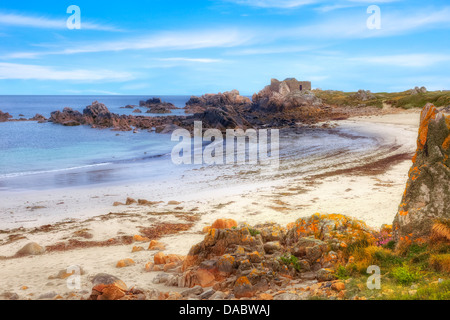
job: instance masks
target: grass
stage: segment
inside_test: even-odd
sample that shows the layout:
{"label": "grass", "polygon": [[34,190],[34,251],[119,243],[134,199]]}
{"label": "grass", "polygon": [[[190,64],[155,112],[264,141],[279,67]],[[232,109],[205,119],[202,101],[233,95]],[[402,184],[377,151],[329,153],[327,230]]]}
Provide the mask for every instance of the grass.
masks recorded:
{"label": "grass", "polygon": [[394,268],[391,273],[392,278],[396,280],[398,284],[405,285],[410,285],[418,281],[423,277],[420,273],[420,269],[417,269],[407,264],[403,266]]}
{"label": "grass", "polygon": [[305,271],[302,265],[301,263],[300,265],[298,258],[292,255],[287,254],[287,255],[282,256],[279,258],[280,262],[288,266],[290,266],[294,267],[294,269],[300,272]]}
{"label": "grass", "polygon": [[436,107],[449,106],[450,104],[450,91],[433,91],[411,95],[408,91],[402,92],[388,93],[384,92],[378,93],[373,93],[375,98],[370,100],[364,101],[359,100],[354,96],[356,92],[328,91],[314,90],[315,95],[323,100],[324,103],[331,105],[356,107],[362,105],[370,106],[379,108],[383,108],[383,102],[396,108],[410,109],[413,108],[423,108],[428,103],[433,103]]}
{"label": "grass", "polygon": [[[380,247],[371,245],[364,246],[363,242],[348,248],[346,254],[353,257],[354,262],[338,266],[335,271],[336,277],[341,280],[348,280],[346,297],[351,298],[355,296],[364,297],[368,299],[395,300],[450,300],[450,247],[449,242],[431,243],[411,243],[402,247],[400,251],[391,244]],[[370,275],[366,272],[369,265],[379,266],[381,271],[381,290],[371,290],[366,286]]]}

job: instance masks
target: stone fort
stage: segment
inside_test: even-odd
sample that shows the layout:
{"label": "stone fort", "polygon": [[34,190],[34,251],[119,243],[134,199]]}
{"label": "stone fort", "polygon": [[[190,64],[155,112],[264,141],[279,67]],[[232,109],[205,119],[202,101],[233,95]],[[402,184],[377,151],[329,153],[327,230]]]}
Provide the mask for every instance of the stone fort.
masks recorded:
{"label": "stone fort", "polygon": [[312,89],[310,81],[299,81],[294,78],[288,78],[283,81],[280,81],[276,79],[271,79],[271,83],[270,88],[273,92],[274,91],[278,92],[282,83],[284,83],[288,86],[290,91],[297,91],[295,90],[303,91],[310,90]]}

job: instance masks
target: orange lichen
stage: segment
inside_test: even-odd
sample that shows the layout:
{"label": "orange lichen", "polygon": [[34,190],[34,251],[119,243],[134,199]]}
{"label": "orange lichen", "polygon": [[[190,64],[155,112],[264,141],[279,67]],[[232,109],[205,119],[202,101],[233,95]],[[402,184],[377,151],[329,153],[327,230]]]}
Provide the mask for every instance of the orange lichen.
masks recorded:
{"label": "orange lichen", "polygon": [[[425,109],[422,112],[421,117],[421,121],[419,129],[418,146],[418,150],[422,150],[424,147],[427,141],[428,132],[430,120],[435,119],[437,113],[437,109],[432,105],[427,109],[429,110]],[[425,115],[424,111],[426,111]]]}
{"label": "orange lichen", "polygon": [[410,211],[405,211],[401,210],[400,212],[399,210],[399,215],[402,216],[407,216],[409,212]]}
{"label": "orange lichen", "polygon": [[245,276],[243,276],[236,280],[236,286],[248,285],[252,285],[251,284],[247,277]]}
{"label": "orange lichen", "polygon": [[448,150],[450,147],[450,134],[445,140],[442,145],[442,147],[444,150]]}

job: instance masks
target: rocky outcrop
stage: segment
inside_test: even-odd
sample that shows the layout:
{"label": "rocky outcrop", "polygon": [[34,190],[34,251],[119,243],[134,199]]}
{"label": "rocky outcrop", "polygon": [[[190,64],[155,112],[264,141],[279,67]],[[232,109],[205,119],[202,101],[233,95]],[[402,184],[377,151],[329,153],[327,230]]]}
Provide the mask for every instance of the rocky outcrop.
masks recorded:
{"label": "rocky outcrop", "polygon": [[36,115],[28,120],[33,121],[38,121],[40,123],[46,122],[47,121],[47,117],[46,119],[43,115],[39,114],[36,114]]}
{"label": "rocky outcrop", "polygon": [[55,111],[51,113],[49,121],[55,123],[61,124],[67,126],[74,126],[81,125],[83,121],[83,116],[80,112],[76,111],[71,108],[66,107],[61,111]]}
{"label": "rocky outcrop", "polygon": [[117,131],[131,131],[133,126],[135,129],[151,130],[157,127],[161,127],[165,128],[168,125],[177,125],[181,126],[186,117],[177,117],[173,116],[163,117],[151,117],[127,115],[120,115],[110,112],[104,104],[95,101],[84,109],[82,114],[79,112],[70,108],[64,108],[63,111],[58,111],[52,112],[49,121],[67,126],[89,125],[95,128],[110,128]]}
{"label": "rocky outcrop", "polygon": [[416,154],[413,159],[413,164],[409,172],[409,176],[404,194],[397,214],[394,221],[394,238],[398,240],[425,238],[430,236],[433,224],[439,219],[450,221],[450,162],[449,158],[450,152],[450,117],[439,111],[431,104],[427,104],[422,111],[421,115]]}
{"label": "rocky outcrop", "polygon": [[[203,241],[192,247],[182,266],[182,274],[171,281],[179,286],[192,288],[196,286],[205,287],[212,287],[218,291],[231,291],[236,298],[248,298],[255,297],[271,289],[276,291],[284,287],[292,281],[303,281],[316,280],[320,282],[335,280],[334,271],[337,265],[341,264],[345,265],[348,257],[344,253],[347,247],[364,240],[370,243],[374,238],[371,230],[363,222],[340,215],[321,215],[317,214],[305,219],[299,219],[285,228],[273,223],[269,223],[253,226],[243,225],[239,227],[223,228],[226,224],[224,220],[214,224],[222,229],[209,228]],[[301,298],[294,295],[296,299]]]}
{"label": "rocky outcrop", "polygon": [[230,105],[224,105],[226,106],[213,107],[209,107],[204,111],[188,118],[189,119],[185,123],[189,125],[195,121],[201,121],[204,128],[213,128],[218,129],[223,131],[226,129],[234,129],[238,128],[245,129],[253,126],[247,121],[243,112]]}
{"label": "rocky outcrop", "polygon": [[423,95],[423,93],[427,93],[427,91],[426,87],[420,87],[420,88],[416,86],[415,88],[408,91],[411,95],[414,95],[422,93]]}
{"label": "rocky outcrop", "polygon": [[359,90],[358,92],[353,95],[352,94],[352,99],[353,98],[360,101],[366,101],[376,99],[376,96],[369,90]]}
{"label": "rocky outcrop", "polygon": [[12,117],[9,113],[5,113],[0,110],[0,122],[5,122],[12,118]]}
{"label": "rocky outcrop", "polygon": [[251,105],[251,101],[248,97],[241,96],[238,90],[233,90],[231,91],[222,93],[214,94],[206,94],[200,97],[192,96],[186,104],[185,111],[187,113],[200,113],[204,111],[210,107],[218,107],[231,106],[237,108],[239,108]]}
{"label": "rocky outcrop", "polygon": [[149,109],[146,113],[164,114],[168,114],[173,112],[170,110],[177,109],[172,103],[164,102],[159,98],[153,98],[146,101],[140,101],[140,105],[141,107],[145,107]]}

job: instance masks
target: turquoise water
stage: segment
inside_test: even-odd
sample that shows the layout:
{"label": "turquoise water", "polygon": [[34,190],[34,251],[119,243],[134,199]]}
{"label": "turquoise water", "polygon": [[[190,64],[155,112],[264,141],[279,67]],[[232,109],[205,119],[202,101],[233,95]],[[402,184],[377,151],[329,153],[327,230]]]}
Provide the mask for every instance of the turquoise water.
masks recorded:
{"label": "turquoise water", "polygon": [[[0,190],[19,190],[28,189],[57,188],[88,184],[103,183],[161,176],[175,169],[171,162],[170,153],[174,145],[170,136],[143,131],[138,133],[93,129],[88,126],[66,127],[52,123],[22,122],[0,122]],[[52,111],[59,110],[68,107],[81,111],[94,100],[104,103],[113,112],[120,114],[129,114],[131,110],[119,108],[129,104],[136,104],[149,97],[125,96],[104,96],[100,97],[90,96],[0,96],[0,110],[11,113],[16,119],[22,113],[27,119],[38,113],[48,117]],[[160,97],[165,101],[171,102],[182,108],[189,97],[178,96],[176,97]],[[184,114],[184,110],[175,110],[174,114]]]}

